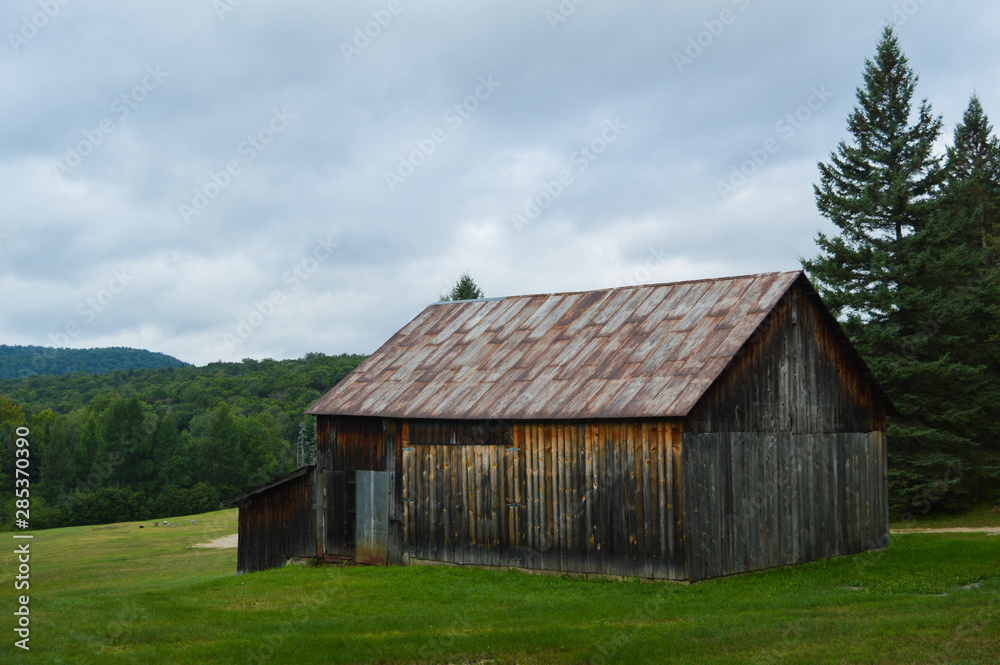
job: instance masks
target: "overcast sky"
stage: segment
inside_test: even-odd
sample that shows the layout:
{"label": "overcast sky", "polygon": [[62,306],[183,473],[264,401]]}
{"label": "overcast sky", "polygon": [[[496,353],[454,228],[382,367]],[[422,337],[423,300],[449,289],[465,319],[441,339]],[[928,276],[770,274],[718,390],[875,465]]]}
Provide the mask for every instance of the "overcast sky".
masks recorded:
{"label": "overcast sky", "polygon": [[1000,5],[988,2],[929,0],[639,2],[508,0],[501,2],[242,0],[4,0],[2,6],[0,164],[0,343],[75,347],[128,346],[164,352],[196,364],[246,358],[296,358],[309,351],[370,353],[468,270],[488,296],[568,291],[792,269],[815,252],[814,236],[828,224],[814,209],[816,167],[846,136],[846,118],[883,25],[894,16],[901,44],[920,80],[916,94],[943,116],[948,140],[974,90],[993,119],[1000,118]]}

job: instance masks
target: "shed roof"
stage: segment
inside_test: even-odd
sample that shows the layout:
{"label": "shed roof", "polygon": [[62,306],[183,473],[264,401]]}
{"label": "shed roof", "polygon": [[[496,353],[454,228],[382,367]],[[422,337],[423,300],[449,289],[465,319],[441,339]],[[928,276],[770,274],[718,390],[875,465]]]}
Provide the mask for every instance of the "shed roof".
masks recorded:
{"label": "shed roof", "polygon": [[430,305],[306,411],[310,414],[347,415],[442,419],[568,419],[685,416],[736,355],[792,285],[801,279],[814,294],[802,271],[795,271],[591,291],[440,303]]}
{"label": "shed roof", "polygon": [[258,486],[242,492],[221,501],[220,505],[227,508],[241,505],[255,496],[273,489],[298,478],[312,471],[315,467],[315,464],[301,467],[285,475]]}

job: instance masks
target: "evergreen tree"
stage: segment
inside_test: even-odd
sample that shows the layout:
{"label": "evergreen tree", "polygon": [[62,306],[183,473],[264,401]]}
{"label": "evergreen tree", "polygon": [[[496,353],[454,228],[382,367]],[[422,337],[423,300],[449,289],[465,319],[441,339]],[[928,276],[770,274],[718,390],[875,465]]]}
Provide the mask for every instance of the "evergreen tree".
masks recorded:
{"label": "evergreen tree", "polygon": [[819,256],[802,262],[900,411],[889,423],[890,488],[894,507],[900,512],[926,512],[932,508],[968,505],[988,487],[995,487],[998,389],[996,341],[989,338],[997,328],[997,292],[991,239],[996,230],[998,150],[987,119],[977,99],[972,100],[943,167],[932,151],[942,126],[925,99],[913,113],[912,101],[917,78],[909,68],[891,28],[884,30],[875,59],[866,61],[865,84],[857,93],[858,104],[847,120],[853,144],[840,143],[829,164],[820,164],[820,183],[815,189],[818,209],[840,229],[835,237],[818,234]]}
{"label": "evergreen tree", "polygon": [[[908,417],[899,420],[895,448],[902,474],[899,490],[919,493],[944,474],[952,476],[948,496],[938,498],[946,505],[986,498],[989,490],[997,494],[1000,472],[1000,352],[995,335],[1000,326],[1000,286],[990,237],[996,232],[1000,203],[1000,147],[978,99],[973,97],[954,135],[954,145],[948,149],[946,182],[927,227],[915,235],[909,253],[909,278],[898,299],[899,310],[914,322],[905,345],[909,350],[899,373],[897,405]],[[941,472],[944,462],[953,473]]]}
{"label": "evergreen tree", "polygon": [[106,460],[111,473],[110,479],[123,485],[135,487],[143,480],[144,474],[150,470],[147,460],[151,460],[150,439],[146,430],[144,408],[137,395],[129,397],[116,397],[101,414],[102,431],[105,447],[98,454]]}
{"label": "evergreen tree", "polygon": [[[947,494],[956,499],[955,485],[961,481],[962,451],[972,442],[960,424],[975,418],[977,408],[968,403],[968,390],[978,382],[977,370],[941,352],[954,341],[941,326],[948,301],[941,292],[932,293],[934,274],[950,266],[941,253],[953,239],[944,237],[932,219],[946,172],[932,149],[941,132],[941,119],[933,116],[929,103],[924,99],[914,113],[913,96],[918,78],[909,66],[891,26],[882,33],[874,60],[865,61],[864,84],[857,92],[857,104],[847,120],[852,143],[840,142],[829,163],[819,165],[820,183],[814,190],[819,211],[839,229],[837,236],[817,235],[820,255],[802,263],[901,413],[889,424],[890,483],[895,509],[905,512],[926,501],[934,504]],[[967,270],[959,267],[952,277]]]}
{"label": "evergreen tree", "polygon": [[962,123],[956,128],[953,146],[948,149],[946,190],[946,205],[960,215],[968,218],[967,232],[970,250],[983,250],[982,261],[985,270],[995,270],[1000,262],[996,241],[1000,235],[1000,144],[977,96],[973,95],[965,112]]}
{"label": "evergreen tree", "polygon": [[236,421],[227,403],[222,402],[215,409],[209,418],[204,433],[198,440],[195,461],[198,467],[196,477],[214,486],[234,487],[240,485],[241,466],[239,436]]}
{"label": "evergreen tree", "polygon": [[270,479],[277,465],[277,461],[273,452],[277,447],[276,437],[269,431],[259,416],[238,418],[235,423],[238,435],[239,475],[233,485],[235,489],[263,484]]}
{"label": "evergreen tree", "polygon": [[102,486],[109,480],[109,466],[98,459],[98,453],[105,448],[98,419],[98,412],[94,409],[90,409],[87,418],[79,429],[72,452],[74,473],[76,481],[75,487],[66,489],[95,489]]}
{"label": "evergreen tree", "polygon": [[163,488],[171,487],[172,481],[177,481],[177,475],[174,471],[181,443],[176,421],[171,411],[167,411],[157,422],[151,438],[152,446],[153,464]]}
{"label": "evergreen tree", "polygon": [[834,313],[843,315],[845,327],[862,352],[869,358],[880,355],[899,341],[886,334],[891,331],[895,294],[905,277],[905,237],[924,226],[931,212],[934,196],[943,178],[943,170],[932,150],[941,130],[941,119],[933,116],[930,104],[925,99],[918,107],[916,121],[911,124],[912,102],[918,76],[911,70],[891,27],[886,28],[878,44],[875,60],[865,60],[864,86],[857,90],[857,105],[847,119],[853,142],[840,142],[829,163],[819,163],[820,183],[814,190],[819,211],[840,230],[836,237],[818,233],[819,257],[801,261]]}
{"label": "evergreen tree", "polygon": [[438,298],[441,302],[479,299],[485,297],[483,292],[467,272],[463,272],[459,279],[457,280],[450,293],[443,294]]}
{"label": "evergreen tree", "polygon": [[36,454],[35,465],[40,469],[41,481],[40,493],[47,498],[54,501],[59,499],[73,487],[74,475],[72,451],[65,419],[61,419],[49,408],[33,416],[31,430],[33,437],[33,448],[41,451],[41,455]]}

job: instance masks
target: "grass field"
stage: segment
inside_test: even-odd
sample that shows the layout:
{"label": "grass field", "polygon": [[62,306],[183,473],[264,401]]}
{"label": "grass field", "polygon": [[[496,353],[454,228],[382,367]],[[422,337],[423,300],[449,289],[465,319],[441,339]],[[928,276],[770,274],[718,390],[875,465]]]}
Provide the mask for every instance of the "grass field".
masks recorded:
{"label": "grass field", "polygon": [[911,519],[891,523],[891,528],[932,528],[955,527],[1000,527],[1000,506],[981,506],[959,514],[933,514],[925,516],[914,514]]}
{"label": "grass field", "polygon": [[138,529],[138,523],[37,532],[31,546],[31,653],[13,647],[17,591],[12,588],[16,566],[12,534],[3,534],[0,657],[2,663],[490,663],[919,663],[991,664],[1000,662],[1000,537],[977,534],[894,535],[890,550],[689,585],[589,580],[445,567],[373,568],[289,568],[242,576],[234,576],[236,551],[190,547],[236,531],[236,513],[232,510],[171,520],[184,526]]}

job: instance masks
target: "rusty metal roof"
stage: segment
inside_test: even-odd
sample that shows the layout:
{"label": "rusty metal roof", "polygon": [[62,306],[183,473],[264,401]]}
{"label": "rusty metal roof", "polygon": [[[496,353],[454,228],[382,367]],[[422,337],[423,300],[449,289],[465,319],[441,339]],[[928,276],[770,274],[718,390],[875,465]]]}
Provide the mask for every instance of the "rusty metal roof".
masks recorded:
{"label": "rusty metal roof", "polygon": [[408,418],[485,419],[565,419],[685,416],[710,386],[802,273],[797,271],[570,293],[517,296],[495,299],[432,304],[306,411],[310,414],[360,415]]}

